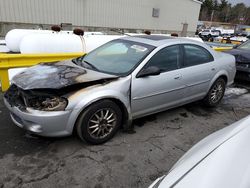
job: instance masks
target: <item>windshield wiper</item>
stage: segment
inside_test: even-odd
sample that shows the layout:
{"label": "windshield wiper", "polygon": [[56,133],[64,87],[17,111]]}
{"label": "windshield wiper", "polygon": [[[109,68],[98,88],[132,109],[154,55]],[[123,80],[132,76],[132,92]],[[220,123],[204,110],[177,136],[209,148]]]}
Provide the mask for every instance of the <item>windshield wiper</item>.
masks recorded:
{"label": "windshield wiper", "polygon": [[81,57],[71,60],[74,61],[72,62],[80,66],[82,66],[86,68],[94,70],[99,71],[99,69],[95,67],[95,66],[88,62],[84,60],[85,61],[82,61],[82,57]]}
{"label": "windshield wiper", "polygon": [[83,65],[83,63],[87,65],[88,66],[84,66],[85,68],[89,68],[93,70],[99,71],[99,69],[92,64],[84,60],[82,63]]}

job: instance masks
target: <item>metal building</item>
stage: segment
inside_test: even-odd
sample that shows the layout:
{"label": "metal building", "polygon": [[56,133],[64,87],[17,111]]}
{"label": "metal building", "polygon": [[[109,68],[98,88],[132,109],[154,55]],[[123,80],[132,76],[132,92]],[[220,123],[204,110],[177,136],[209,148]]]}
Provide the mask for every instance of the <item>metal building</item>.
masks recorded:
{"label": "metal building", "polygon": [[123,29],[129,32],[134,32],[138,30],[152,30],[158,32],[180,32],[183,28],[183,24],[187,26],[188,32],[195,32],[197,24],[201,3],[200,1],[196,0],[0,0],[0,32],[2,36],[5,32],[13,28],[41,28],[45,29],[55,24],[70,27],[82,27],[88,30],[101,30],[113,28],[118,29]]}

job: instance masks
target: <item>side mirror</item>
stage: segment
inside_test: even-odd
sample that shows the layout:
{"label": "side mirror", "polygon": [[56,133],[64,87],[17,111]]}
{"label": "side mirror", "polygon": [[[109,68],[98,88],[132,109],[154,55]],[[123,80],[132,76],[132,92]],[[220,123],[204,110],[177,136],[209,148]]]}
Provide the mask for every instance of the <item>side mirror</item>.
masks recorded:
{"label": "side mirror", "polygon": [[151,67],[148,67],[144,69],[143,69],[138,73],[136,77],[138,78],[142,77],[151,76],[158,75],[162,72],[161,71],[158,67],[154,66],[149,66]]}

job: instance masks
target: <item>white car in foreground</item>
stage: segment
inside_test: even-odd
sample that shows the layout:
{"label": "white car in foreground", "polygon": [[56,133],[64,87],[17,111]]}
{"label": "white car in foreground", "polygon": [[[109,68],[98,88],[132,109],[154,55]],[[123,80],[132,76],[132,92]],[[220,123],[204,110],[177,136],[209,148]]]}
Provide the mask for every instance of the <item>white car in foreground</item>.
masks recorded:
{"label": "white car in foreground", "polygon": [[157,179],[149,188],[223,188],[250,188],[250,116],[245,118],[221,130],[216,132],[202,140],[188,151],[174,166],[167,175]]}

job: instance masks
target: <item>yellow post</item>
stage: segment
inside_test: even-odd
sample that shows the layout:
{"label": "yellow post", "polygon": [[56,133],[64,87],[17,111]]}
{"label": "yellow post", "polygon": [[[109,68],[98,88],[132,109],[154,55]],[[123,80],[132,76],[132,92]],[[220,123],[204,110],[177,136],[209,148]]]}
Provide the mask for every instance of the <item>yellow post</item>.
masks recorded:
{"label": "yellow post", "polygon": [[8,69],[0,69],[0,75],[1,85],[2,91],[6,91],[9,87],[9,82]]}
{"label": "yellow post", "polygon": [[230,50],[234,47],[214,47],[212,48],[216,51],[225,51]]}

